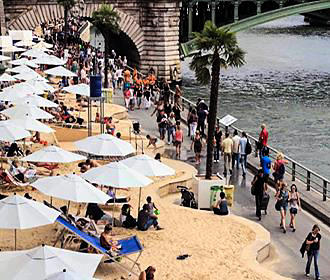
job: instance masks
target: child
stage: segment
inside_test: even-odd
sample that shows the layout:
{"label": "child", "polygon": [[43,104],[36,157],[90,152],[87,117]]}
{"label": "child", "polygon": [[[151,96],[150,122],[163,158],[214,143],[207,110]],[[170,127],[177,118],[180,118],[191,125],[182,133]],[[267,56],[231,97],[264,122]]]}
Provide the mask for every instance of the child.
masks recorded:
{"label": "child", "polygon": [[158,212],[158,209],[152,201],[152,199],[149,195],[146,200],[149,208],[149,211],[150,217],[154,218],[158,218],[157,217],[154,213],[154,209],[156,209]]}
{"label": "child", "polygon": [[148,135],[145,137],[149,140],[149,144],[148,142],[147,149],[150,145],[154,145],[153,146],[155,149],[156,147],[157,138],[153,137],[152,137],[149,135]]}

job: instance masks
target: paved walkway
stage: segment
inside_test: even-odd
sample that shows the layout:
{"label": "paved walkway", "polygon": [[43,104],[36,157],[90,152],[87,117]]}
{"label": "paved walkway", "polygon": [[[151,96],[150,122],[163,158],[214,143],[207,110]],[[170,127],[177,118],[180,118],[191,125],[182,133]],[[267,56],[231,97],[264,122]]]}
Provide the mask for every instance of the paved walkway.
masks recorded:
{"label": "paved walkway", "polygon": [[[299,250],[302,242],[311,229],[312,225],[316,223],[320,224],[322,237],[321,244],[321,252],[319,262],[319,266],[322,279],[330,279],[330,228],[321,223],[305,211],[301,211],[297,216],[297,231],[293,234],[289,229],[284,235],[279,227],[280,219],[279,214],[274,208],[275,202],[274,198],[274,193],[270,192],[271,198],[268,209],[268,215],[262,217],[262,221],[259,222],[255,216],[255,205],[254,198],[250,193],[250,183],[253,178],[253,174],[248,172],[246,179],[243,179],[239,170],[235,170],[230,182],[235,186],[235,202],[232,211],[235,214],[260,223],[271,233],[272,244],[274,245],[280,258],[278,262],[274,263],[264,263],[270,266],[277,272],[284,276],[290,277],[298,280],[303,279],[307,279],[304,275],[306,257],[302,260]],[[158,137],[159,135],[157,128],[155,116],[151,118],[152,109],[147,110],[136,110],[129,113],[129,118],[140,121],[142,132]],[[183,146],[181,159],[193,165],[194,165],[194,153],[190,150],[190,141],[186,136]],[[169,158],[175,158],[175,147],[166,144],[165,153]],[[205,172],[205,148],[200,166],[196,166],[200,174]],[[222,175],[223,169],[222,162],[214,164],[214,172],[218,172]],[[114,96],[114,103],[123,105],[123,100],[120,93]],[[311,275],[315,274],[312,266]]]}

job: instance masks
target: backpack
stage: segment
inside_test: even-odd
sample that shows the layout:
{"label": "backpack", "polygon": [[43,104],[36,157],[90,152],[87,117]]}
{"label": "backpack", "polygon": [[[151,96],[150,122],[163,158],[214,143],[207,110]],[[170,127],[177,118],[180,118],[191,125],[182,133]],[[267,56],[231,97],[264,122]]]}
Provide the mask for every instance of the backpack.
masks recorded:
{"label": "backpack", "polygon": [[247,155],[251,154],[252,150],[252,147],[248,139],[247,138],[246,148],[245,146],[245,151],[246,155]]}

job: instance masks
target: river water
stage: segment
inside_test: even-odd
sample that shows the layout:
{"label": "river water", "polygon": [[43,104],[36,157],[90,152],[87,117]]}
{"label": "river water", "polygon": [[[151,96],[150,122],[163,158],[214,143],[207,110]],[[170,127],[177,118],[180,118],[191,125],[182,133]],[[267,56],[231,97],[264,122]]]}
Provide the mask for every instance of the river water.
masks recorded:
{"label": "river water", "polygon": [[[230,69],[222,72],[218,112],[219,116],[230,114],[238,119],[236,126],[243,129],[252,135],[257,136],[260,129],[260,124],[265,122],[269,131],[269,144],[292,158],[324,176],[330,179],[330,132],[329,128],[330,114],[330,29],[311,27],[305,23],[302,16],[294,16],[262,25],[238,34],[239,45],[247,52],[246,59],[247,64],[238,69]],[[183,64],[183,74],[184,96],[192,100],[196,101],[199,96],[208,101],[209,89],[198,85],[194,78],[194,74],[189,68],[189,58]]]}

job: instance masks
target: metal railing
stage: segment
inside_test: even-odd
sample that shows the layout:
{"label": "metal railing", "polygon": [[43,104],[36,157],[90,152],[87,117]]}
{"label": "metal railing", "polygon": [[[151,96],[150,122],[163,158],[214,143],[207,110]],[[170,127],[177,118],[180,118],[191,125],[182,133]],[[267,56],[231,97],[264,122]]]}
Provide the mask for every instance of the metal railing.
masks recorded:
{"label": "metal railing", "polygon": [[[330,196],[330,191],[328,187],[330,184],[330,180],[322,176],[301,164],[296,161],[288,156],[284,155],[285,159],[289,162],[286,165],[286,174],[290,176],[293,182],[297,180],[303,182],[306,186],[306,190],[309,191],[313,190],[322,195],[323,201],[326,201]],[[183,109],[187,109],[186,112],[188,112],[189,107],[196,107],[196,104],[189,100],[184,97],[181,97],[182,102],[181,102]],[[249,139],[252,146],[254,147],[255,155],[257,155],[257,144],[258,140],[257,138],[247,134],[248,139]],[[270,152],[270,157],[273,162],[276,158],[276,156],[279,152],[278,150],[272,147],[268,146]],[[236,130],[242,134],[243,130],[232,125],[230,127]],[[217,118],[217,122],[223,127],[225,127],[219,123],[219,118]],[[139,72],[137,72],[142,76],[147,76]],[[131,70],[134,69],[128,66],[126,66]],[[171,89],[171,92],[174,96],[174,93]]]}
{"label": "metal railing", "polygon": [[[284,156],[288,163],[286,166],[286,173],[290,176],[292,181],[298,180],[306,184],[306,190],[308,191],[313,190],[322,195],[323,201],[326,201],[330,196],[330,190],[327,188],[330,184],[330,180],[322,176],[287,156]],[[196,104],[185,98],[181,96],[183,107],[187,109],[191,106],[196,108]],[[255,155],[257,152],[257,148],[256,148],[258,140],[257,138],[250,135],[247,135],[250,142],[253,147],[254,145]],[[271,152],[269,157],[274,161],[279,151],[273,147],[267,146]],[[237,130],[240,133],[244,131],[232,125],[230,127]],[[220,122],[219,124],[224,127]],[[219,121],[219,117],[217,120]]]}

